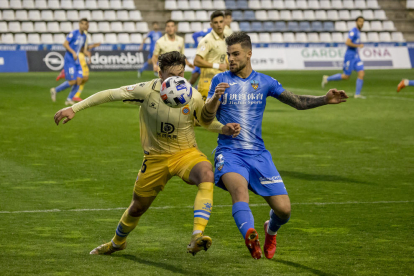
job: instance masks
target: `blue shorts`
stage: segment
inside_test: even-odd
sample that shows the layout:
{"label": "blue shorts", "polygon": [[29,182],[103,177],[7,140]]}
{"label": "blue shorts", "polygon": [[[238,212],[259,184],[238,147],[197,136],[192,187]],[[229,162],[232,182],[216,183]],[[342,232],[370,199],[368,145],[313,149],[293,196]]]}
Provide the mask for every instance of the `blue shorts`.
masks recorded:
{"label": "blue shorts", "polygon": [[196,73],[201,74],[201,69],[198,67],[196,65],[192,72],[192,74]]}
{"label": "blue shorts", "polygon": [[352,54],[354,55],[345,55],[343,67],[343,73],[348,76],[351,75],[352,71],[354,71],[358,72],[362,70],[364,70],[363,62],[358,55]]}
{"label": "blue shorts", "polygon": [[220,149],[216,152],[215,159],[215,180],[216,186],[226,190],[225,186],[221,179],[224,174],[232,172],[242,175],[247,181],[249,190],[258,195],[263,196],[286,195],[287,191],[282,179],[273,162],[270,152],[266,150],[261,151],[249,150]]}
{"label": "blue shorts", "polygon": [[70,60],[65,57],[64,65],[65,79],[69,81],[75,80],[78,78],[83,78],[83,72],[82,67],[80,64],[76,64],[73,60]]}

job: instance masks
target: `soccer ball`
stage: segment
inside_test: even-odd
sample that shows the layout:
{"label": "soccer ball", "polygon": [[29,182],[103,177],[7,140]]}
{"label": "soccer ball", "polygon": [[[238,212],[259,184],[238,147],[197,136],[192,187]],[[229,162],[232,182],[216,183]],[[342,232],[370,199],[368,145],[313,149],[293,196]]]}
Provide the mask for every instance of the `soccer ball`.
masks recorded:
{"label": "soccer ball", "polygon": [[192,97],[192,87],[185,78],[177,76],[173,76],[168,78],[163,82],[161,87],[160,96],[164,103],[170,107],[175,108],[180,108],[188,104]]}

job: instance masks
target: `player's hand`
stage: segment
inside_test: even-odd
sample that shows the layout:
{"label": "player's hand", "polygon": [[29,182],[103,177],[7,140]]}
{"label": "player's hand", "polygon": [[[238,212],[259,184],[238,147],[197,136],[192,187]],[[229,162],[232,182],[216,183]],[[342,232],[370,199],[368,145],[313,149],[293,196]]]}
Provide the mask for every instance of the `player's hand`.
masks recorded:
{"label": "player's hand", "polygon": [[359,43],[358,48],[363,48],[364,46],[364,44],[360,44]]}
{"label": "player's hand", "polygon": [[76,59],[77,61],[78,57],[77,54],[74,52],[73,51],[72,55],[75,61]]}
{"label": "player's hand", "polygon": [[187,64],[190,68],[194,69],[195,68],[194,64],[189,63]]}
{"label": "player's hand", "polygon": [[348,97],[345,92],[344,90],[338,90],[335,88],[329,90],[325,97],[325,102],[328,104],[338,104],[344,102],[346,102],[346,100]]}
{"label": "player's hand", "polygon": [[226,71],[227,69],[227,64],[223,63],[224,64],[219,64],[219,70],[222,71]]}
{"label": "player's hand", "polygon": [[222,131],[224,135],[230,135],[234,138],[238,136],[240,133],[241,129],[240,124],[236,123],[229,123],[222,127]]}
{"label": "player's hand", "polygon": [[159,69],[158,65],[154,65],[153,67],[153,71],[158,74]]}
{"label": "player's hand", "polygon": [[67,123],[69,121],[75,116],[75,112],[73,111],[72,107],[68,107],[60,110],[55,114],[54,119],[57,126],[63,118],[67,118],[63,121],[63,124]]}
{"label": "player's hand", "polygon": [[215,91],[215,92],[213,96],[213,97],[217,99],[221,99],[219,98],[224,94],[225,90],[226,89],[230,87],[231,86],[227,83],[220,83],[216,86]]}

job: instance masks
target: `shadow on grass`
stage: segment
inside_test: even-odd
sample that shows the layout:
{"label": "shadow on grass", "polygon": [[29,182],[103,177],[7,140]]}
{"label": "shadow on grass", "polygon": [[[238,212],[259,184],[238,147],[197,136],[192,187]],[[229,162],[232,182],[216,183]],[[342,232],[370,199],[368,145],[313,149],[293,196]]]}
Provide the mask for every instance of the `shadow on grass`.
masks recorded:
{"label": "shadow on grass", "polygon": [[203,273],[198,270],[192,271],[185,270],[176,266],[166,263],[161,262],[157,262],[140,258],[134,255],[113,255],[112,257],[124,258],[141,264],[157,267],[166,270],[168,270],[175,273],[179,273],[185,275],[203,275],[201,276],[208,275],[208,274]]}
{"label": "shadow on grass", "polygon": [[287,177],[306,180],[321,181],[337,182],[352,183],[375,185],[374,183],[364,181],[356,180],[351,178],[334,175],[318,174],[312,174],[294,171],[281,171],[283,170],[279,171],[279,172],[282,177]]}
{"label": "shadow on grass", "polygon": [[336,274],[333,274],[327,273],[317,269],[311,268],[307,266],[297,263],[290,261],[282,260],[278,259],[280,260],[275,260],[275,262],[281,263],[286,265],[306,270],[316,275],[325,276],[333,276]]}

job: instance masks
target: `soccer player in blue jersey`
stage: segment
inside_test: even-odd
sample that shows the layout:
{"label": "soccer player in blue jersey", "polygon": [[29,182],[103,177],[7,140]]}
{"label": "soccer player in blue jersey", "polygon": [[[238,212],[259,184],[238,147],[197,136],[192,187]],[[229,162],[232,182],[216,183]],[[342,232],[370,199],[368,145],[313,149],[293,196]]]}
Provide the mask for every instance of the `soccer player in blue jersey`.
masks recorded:
{"label": "soccer player in blue jersey", "polygon": [[348,33],[348,37],[345,43],[347,46],[347,50],[344,57],[343,74],[339,73],[331,76],[324,75],[322,82],[322,89],[329,82],[331,81],[348,80],[353,70],[358,73],[356,84],[356,91],[353,97],[358,98],[365,99],[365,97],[360,94],[363,84],[364,74],[364,70],[363,61],[359,58],[358,48],[363,48],[363,45],[360,40],[360,32],[363,26],[364,22],[364,18],[360,15],[356,20],[356,27],[352,28]]}
{"label": "soccer player in blue jersey", "polygon": [[87,47],[84,47],[86,40],[86,33],[84,32],[88,30],[88,21],[86,18],[82,18],[79,22],[79,29],[75,30],[68,34],[65,41],[62,45],[65,47],[66,51],[64,58],[64,68],[66,81],[55,88],[51,88],[50,91],[52,101],[55,102],[56,100],[56,94],[72,86],[72,88],[65,102],[65,105],[72,105],[75,103],[72,99],[78,91],[79,87],[82,83],[83,77],[83,73],[81,65],[78,56],[81,50],[86,55],[88,54]]}
{"label": "soccer player in blue jersey", "polygon": [[229,191],[233,201],[232,214],[237,225],[253,258],[258,259],[262,256],[257,232],[254,226],[254,219],[249,206],[249,190],[263,197],[271,207],[269,220],[264,225],[266,235],[264,249],[266,258],[272,258],[276,250],[276,233],[283,224],[287,223],[290,217],[291,209],[290,201],[282,179],[273,162],[271,154],[265,148],[261,133],[263,113],[265,109],[267,97],[272,97],[299,110],[309,109],[328,104],[338,104],[346,101],[347,96],[344,91],[330,89],[325,96],[314,96],[296,95],[284,89],[278,81],[268,76],[253,70],[251,64],[252,49],[250,37],[245,32],[236,32],[226,38],[228,59],[230,66],[230,71],[220,73],[213,77],[207,100],[201,114],[202,122],[211,122],[215,117],[223,124],[230,122],[240,123],[241,133],[235,138],[230,138],[219,134],[215,158],[215,182],[217,186]]}
{"label": "soccer player in blue jersey", "polygon": [[[195,32],[192,36],[195,43],[195,48],[197,48],[199,43],[199,40],[204,37],[209,33],[211,32],[212,28],[208,28],[198,32]],[[194,85],[198,79],[201,73],[200,67],[195,66],[195,67],[192,72],[191,79],[190,77],[189,83],[192,85]]]}
{"label": "soccer player in blue jersey", "polygon": [[152,61],[151,61],[155,45],[158,39],[162,37],[162,33],[163,32],[159,31],[159,26],[157,22],[153,22],[152,25],[153,30],[148,33],[144,38],[142,43],[139,48],[139,50],[142,50],[146,40],[148,37],[150,40],[150,46],[148,58],[148,61],[144,63],[143,67],[142,68],[138,70],[138,78],[141,78],[142,73],[148,66]]}

